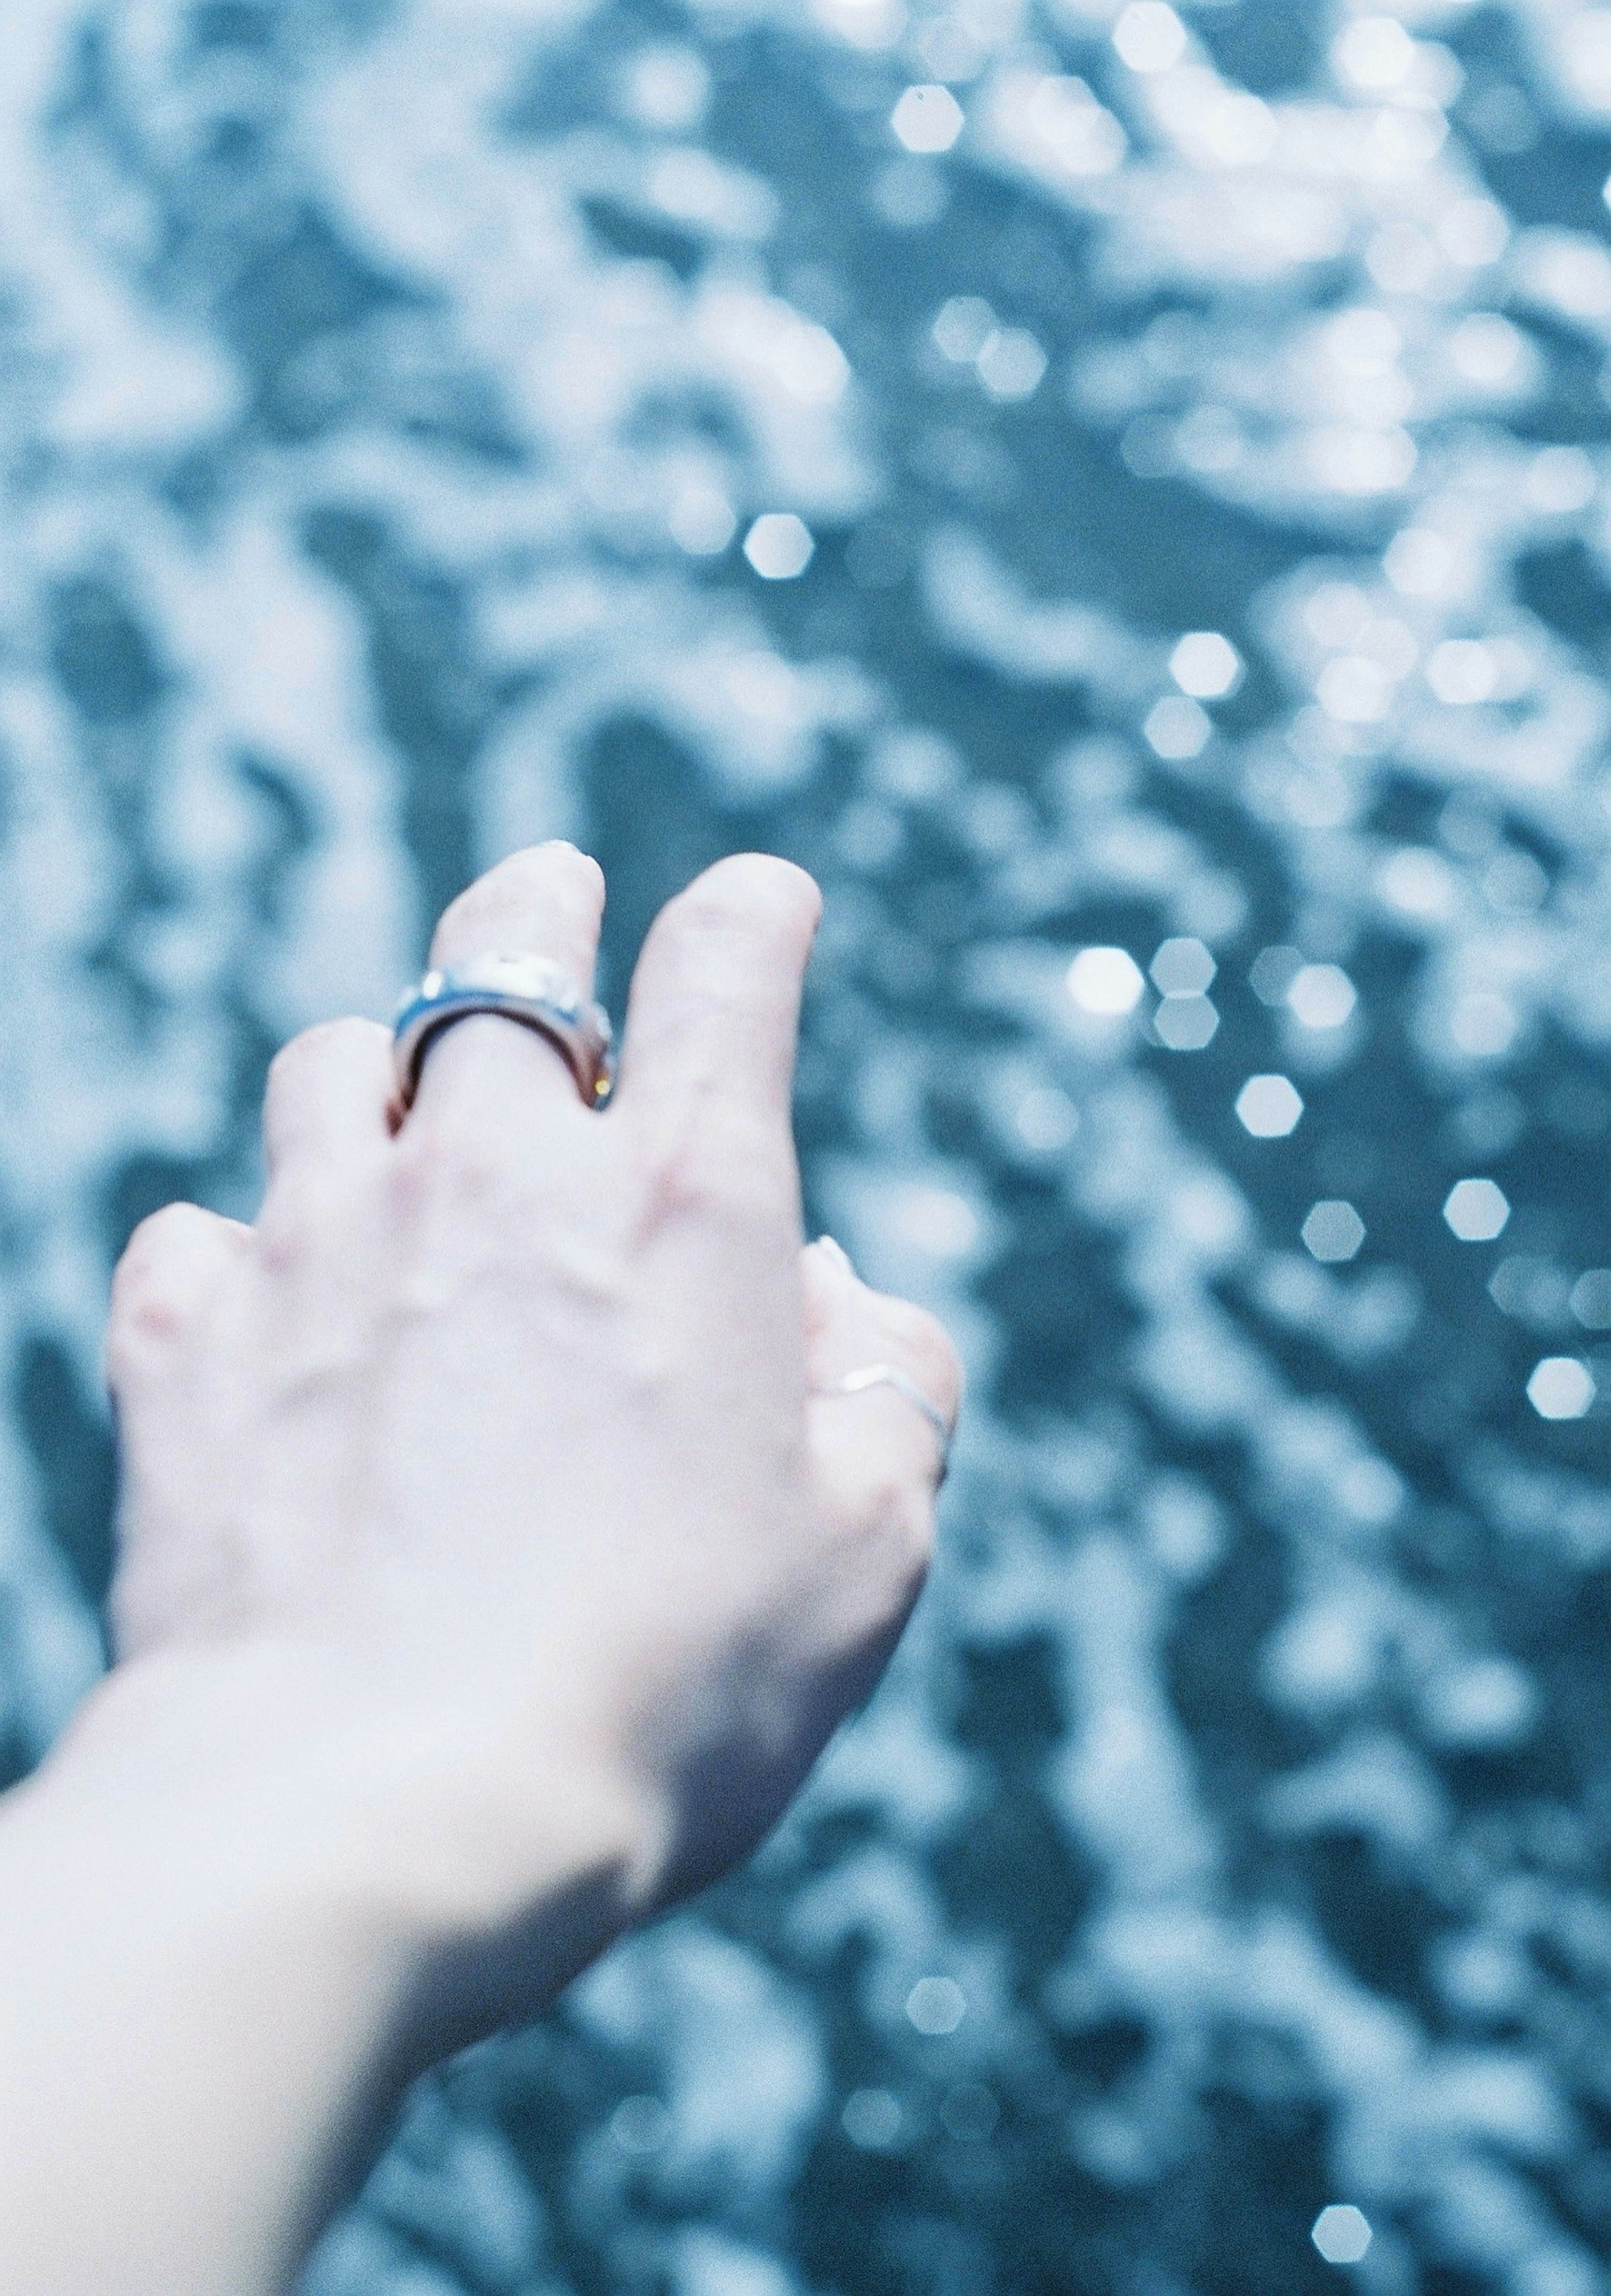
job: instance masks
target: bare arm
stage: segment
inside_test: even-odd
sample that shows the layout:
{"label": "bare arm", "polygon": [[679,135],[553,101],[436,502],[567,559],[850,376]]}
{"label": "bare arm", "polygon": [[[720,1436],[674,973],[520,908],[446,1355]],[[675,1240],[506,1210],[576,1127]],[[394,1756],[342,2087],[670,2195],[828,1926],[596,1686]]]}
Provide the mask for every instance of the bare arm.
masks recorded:
{"label": "bare arm", "polygon": [[[432,1052],[416,1107],[394,1137],[385,1032],[351,1021],[300,1038],[276,1064],[266,1116],[270,1185],[254,1229],[179,1207],[143,1228],[120,1270],[109,1350],[125,1449],[116,1667],[45,1769],[0,1816],[0,2276],[39,2296],[264,2296],[283,2287],[409,2077],[447,2050],[542,2005],[621,1930],[740,1857],[778,1814],[842,1716],[875,1680],[923,1579],[937,1452],[925,1417],[888,1385],[826,1400],[818,1390],[869,1361],[894,1363],[947,1413],[956,1406],[956,1359],[930,1319],[866,1290],[832,1251],[802,1250],[788,1108],[800,980],[816,917],[815,888],[787,865],[752,857],[721,865],[662,914],[639,964],[618,1100],[602,1118],[582,1109],[552,1048],[504,1021],[464,1021]],[[552,846],[507,862],[454,905],[438,933],[437,958],[536,950],[589,980],[603,887],[582,856]]]}

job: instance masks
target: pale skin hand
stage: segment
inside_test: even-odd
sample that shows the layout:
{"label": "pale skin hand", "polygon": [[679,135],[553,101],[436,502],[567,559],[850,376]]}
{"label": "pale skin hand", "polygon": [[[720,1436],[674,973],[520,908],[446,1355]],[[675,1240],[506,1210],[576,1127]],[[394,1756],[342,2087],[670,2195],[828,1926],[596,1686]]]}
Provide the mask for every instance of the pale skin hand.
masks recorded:
{"label": "pale skin hand", "polygon": [[[0,2009],[0,2246],[26,2217],[27,2284],[40,2296],[100,2289],[216,2296],[278,2288],[397,2084],[441,2050],[538,2008],[621,1928],[743,1857],[779,1813],[838,1721],[875,1682],[922,1583],[939,1447],[921,1415],[887,1387],[834,1399],[812,1391],[869,1361],[896,1364],[950,1415],[960,1387],[954,1351],[931,1317],[867,1289],[830,1250],[802,1249],[789,1104],[800,985],[818,911],[816,888],[789,865],[750,856],[719,865],[662,914],[634,980],[618,1095],[603,1116],[584,1109],[555,1050],[506,1021],[463,1021],[433,1046],[415,1108],[394,1133],[387,1032],[355,1021],[309,1032],[275,1062],[265,1115],[270,1182],[255,1228],[177,1206],[143,1226],[118,1273],[109,1348],[125,1467],[114,1673],[0,1831],[0,1966],[21,1988]],[[565,846],[515,856],[459,898],[438,929],[432,962],[531,949],[590,980],[604,888],[595,865]],[[131,2076],[98,2122],[74,2090],[73,2014],[125,2038]],[[114,1923],[124,1963],[110,1970],[95,1910]]]}

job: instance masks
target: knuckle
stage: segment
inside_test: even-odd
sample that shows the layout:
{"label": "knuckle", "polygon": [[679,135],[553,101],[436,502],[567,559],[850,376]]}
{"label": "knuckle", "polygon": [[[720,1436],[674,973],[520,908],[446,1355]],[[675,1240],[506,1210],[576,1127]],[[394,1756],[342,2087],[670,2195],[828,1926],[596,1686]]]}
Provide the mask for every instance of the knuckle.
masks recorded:
{"label": "knuckle", "polygon": [[456,1103],[447,1115],[436,1142],[448,1188],[453,1198],[471,1208],[502,1201],[509,1195],[515,1162],[513,1143],[505,1137],[503,1127]]}
{"label": "knuckle", "polygon": [[395,1204],[406,1223],[427,1225],[450,1214],[461,1219],[490,1217],[510,1207],[518,1192],[521,1160],[516,1145],[494,1113],[472,1108],[464,1097],[455,1095],[432,1110],[429,1122],[404,1131],[404,1152],[390,1167]]}
{"label": "knuckle", "polygon": [[189,1202],[172,1202],[144,1218],[133,1232],[119,1262],[114,1279],[114,1295],[150,1285],[175,1269],[187,1254],[187,1250],[211,1224],[212,1216]]}
{"label": "knuckle", "polygon": [[755,942],[747,921],[719,890],[701,883],[678,896],[668,910],[667,952],[684,1029],[703,1042],[712,1023],[723,1020],[755,980]]}
{"label": "knuckle", "polygon": [[341,1016],[313,1024],[282,1045],[270,1062],[266,1078],[266,1097],[272,1103],[293,1098],[304,1085],[310,1071],[329,1065],[344,1064],[371,1053],[378,1043],[390,1044],[390,1032],[375,1022],[356,1016]]}
{"label": "knuckle", "polygon": [[718,1178],[708,1160],[695,1152],[686,1143],[680,1143],[676,1149],[654,1160],[644,1193],[644,1225],[649,1232],[686,1223],[695,1223],[719,1216],[723,1209]]}
{"label": "knuckle", "polygon": [[266,1275],[284,1275],[305,1263],[316,1250],[323,1226],[316,1201],[308,1189],[275,1187],[266,1200],[258,1224],[259,1254]]}
{"label": "knuckle", "polygon": [[954,1416],[961,1400],[964,1374],[955,1346],[944,1325],[928,1311],[900,1299],[880,1299],[879,1316],[891,1341],[916,1382],[948,1416]]}
{"label": "knuckle", "polygon": [[727,877],[722,872],[712,872],[699,879],[675,897],[670,906],[680,928],[693,937],[725,935],[744,914],[744,904],[735,900]]}
{"label": "knuckle", "polygon": [[744,1228],[775,1224],[785,1195],[775,1143],[766,1129],[739,1112],[718,1104],[714,1092],[697,1095],[651,1155],[646,1189],[649,1225],[687,1218]]}
{"label": "knuckle", "polygon": [[174,1203],[148,1217],[135,1229],[113,1274],[107,1338],[108,1365],[114,1376],[127,1376],[182,1339],[189,1331],[205,1299],[207,1266],[201,1248],[212,1242],[213,1216],[189,1203]]}

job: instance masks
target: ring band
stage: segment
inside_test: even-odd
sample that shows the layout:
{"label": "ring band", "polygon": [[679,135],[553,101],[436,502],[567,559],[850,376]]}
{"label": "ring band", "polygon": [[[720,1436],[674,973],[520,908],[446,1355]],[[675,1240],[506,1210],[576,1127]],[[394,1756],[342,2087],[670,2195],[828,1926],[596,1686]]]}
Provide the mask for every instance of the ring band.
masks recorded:
{"label": "ring band", "polygon": [[424,1056],[436,1037],[456,1021],[480,1014],[507,1018],[544,1036],[565,1058],[585,1105],[597,1108],[608,1098],[613,1081],[611,1023],[602,1006],[585,997],[570,974],[541,956],[486,953],[449,968],[433,969],[403,995],[393,1026],[393,1059],[399,1111],[405,1113],[414,1102]]}
{"label": "ring band", "polygon": [[949,1472],[950,1451],[956,1430],[939,1406],[902,1371],[889,1363],[877,1362],[858,1368],[842,1378],[810,1390],[823,1399],[851,1397],[884,1385],[892,1389],[926,1419],[940,1445],[939,1484],[943,1484]]}

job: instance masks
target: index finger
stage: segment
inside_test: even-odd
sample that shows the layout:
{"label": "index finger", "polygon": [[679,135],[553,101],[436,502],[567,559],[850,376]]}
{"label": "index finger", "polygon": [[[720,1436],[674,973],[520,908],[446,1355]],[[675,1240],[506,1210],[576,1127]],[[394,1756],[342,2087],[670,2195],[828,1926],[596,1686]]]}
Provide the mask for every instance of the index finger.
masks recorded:
{"label": "index finger", "polygon": [[821,911],[821,892],[807,873],[773,856],[734,856],[713,865],[663,908],[646,939],[632,982],[615,1103],[619,1112],[644,1127],[682,1137],[695,1114],[789,1143],[793,1072],[803,976]]}

